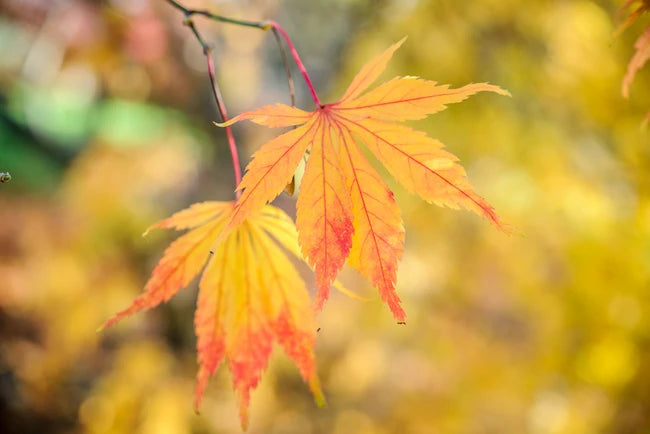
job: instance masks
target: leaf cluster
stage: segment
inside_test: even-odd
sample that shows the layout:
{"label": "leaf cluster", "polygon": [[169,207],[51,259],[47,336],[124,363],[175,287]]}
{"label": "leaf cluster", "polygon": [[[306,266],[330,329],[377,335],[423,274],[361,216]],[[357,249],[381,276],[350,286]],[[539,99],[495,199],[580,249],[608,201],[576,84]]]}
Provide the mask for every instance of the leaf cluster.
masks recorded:
{"label": "leaf cluster", "polygon": [[[508,96],[502,88],[485,83],[470,84],[456,89],[412,76],[396,77],[368,92],[404,39],[396,43],[362,67],[338,102],[318,106],[312,113],[279,103],[242,113],[221,126],[247,119],[268,127],[296,127],[263,144],[254,155],[238,188],[241,194],[235,202],[206,202],[194,204],[151,227],[189,230],[168,247],[145,287],[145,292],[104,325],[109,326],[127,316],[169,300],[202,272],[195,319],[199,368],[195,401],[198,408],[207,381],[223,360],[227,360],[239,400],[242,427],[247,427],[250,392],[258,383],[275,342],[281,345],[309,384],[318,404],[324,402],[317,377],[313,351],[316,329],[315,312],[321,310],[337,275],[346,262],[364,276],[377,290],[400,324],[407,318],[396,292],[396,271],[404,250],[404,226],[393,194],[359,147],[361,142],[406,189],[430,203],[453,208],[464,208],[484,217],[500,230],[510,233],[510,228],[500,220],[493,207],[475,192],[457,158],[438,141],[399,122],[422,119],[484,90]],[[309,155],[298,194],[296,225],[280,210],[268,204],[290,183],[304,155]],[[285,253],[283,248],[305,261],[314,269],[318,291],[312,308],[305,285]]]}

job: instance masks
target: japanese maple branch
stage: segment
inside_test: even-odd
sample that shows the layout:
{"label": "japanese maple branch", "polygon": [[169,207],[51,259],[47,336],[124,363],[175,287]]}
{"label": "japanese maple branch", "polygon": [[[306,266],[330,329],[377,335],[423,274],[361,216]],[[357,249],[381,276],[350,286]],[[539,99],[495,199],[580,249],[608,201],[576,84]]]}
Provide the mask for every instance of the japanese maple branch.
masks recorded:
{"label": "japanese maple branch", "polygon": [[[206,55],[207,66],[213,92],[222,121],[223,122],[227,122],[228,116],[225,106],[223,103],[223,98],[215,78],[214,64],[209,51]],[[233,162],[233,167],[236,185],[238,187],[242,180],[241,170],[237,148],[233,133],[232,128],[228,128],[226,131],[227,138]],[[236,198],[238,199],[241,194],[241,190],[236,190]]]}
{"label": "japanese maple branch", "polygon": [[[205,56],[213,94],[222,122],[228,122],[228,116],[218,84],[215,77],[215,69],[211,54],[211,47],[204,40],[191,19],[187,15],[184,24],[188,26],[202,47]],[[242,178],[241,173],[241,169],[236,142],[231,127],[226,127],[226,134],[229,145],[232,161],[235,180],[235,185],[239,186]],[[238,199],[242,191],[236,190],[236,198]]]}
{"label": "japanese maple branch", "polygon": [[281,54],[285,71],[287,78],[289,90],[291,106],[295,106],[295,90],[290,67],[289,66],[287,55],[281,40],[278,30],[273,27],[272,31],[278,47],[279,47]]}
{"label": "japanese maple branch", "polygon": [[309,75],[308,74],[304,65],[302,62],[298,53],[290,38],[286,32],[277,22],[271,20],[266,22],[267,26],[276,30],[280,33],[285,40],[288,46],[296,64],[301,72],[302,75],[315,103],[318,107],[322,106]]}
{"label": "japanese maple branch", "polygon": [[239,20],[218,15],[212,13],[206,10],[202,10],[186,8],[175,0],[165,0],[170,4],[177,9],[181,11],[185,14],[186,18],[189,18],[194,15],[198,15],[206,17],[210,19],[222,22],[261,29],[266,31],[265,23],[259,22],[255,22],[243,20]]}
{"label": "japanese maple branch", "polygon": [[[265,31],[271,29],[273,30],[276,37],[276,41],[279,43],[280,39],[277,34],[278,33],[283,37],[289,48],[293,58],[301,73],[315,103],[318,107],[322,106],[309,75],[296,49],[288,35],[281,25],[272,20],[259,22],[235,19],[214,14],[206,10],[192,9],[185,7],[175,0],[166,0],[170,5],[183,12],[188,20],[194,15],[199,15],[217,21],[243,26],[257,28]],[[279,44],[286,70],[288,79],[292,102],[294,100],[293,91],[293,84],[288,65],[286,61],[287,56],[281,44]]]}

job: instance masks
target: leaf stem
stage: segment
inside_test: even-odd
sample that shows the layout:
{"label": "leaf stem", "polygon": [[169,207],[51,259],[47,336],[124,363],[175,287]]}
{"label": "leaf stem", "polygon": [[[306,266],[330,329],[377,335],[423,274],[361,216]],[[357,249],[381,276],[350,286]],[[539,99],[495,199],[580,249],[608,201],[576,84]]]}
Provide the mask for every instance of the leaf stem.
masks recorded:
{"label": "leaf stem", "polygon": [[[210,52],[206,52],[206,59],[214,97],[223,123],[229,120],[228,116],[219,87],[215,79],[214,64]],[[233,170],[235,178],[235,183],[236,187],[240,185],[242,179],[241,170],[236,142],[231,128],[230,126],[226,128],[226,134],[229,145],[233,166]],[[242,192],[236,189],[235,194],[238,200]]]}
{"label": "leaf stem", "polygon": [[272,29],[274,37],[278,46],[280,50],[287,78],[290,96],[291,106],[295,106],[295,89],[290,67],[288,62],[288,58],[280,37],[278,30],[274,26]]}
{"label": "leaf stem", "polygon": [[301,72],[308,87],[310,91],[315,104],[319,107],[322,105],[318,97],[312,82],[301,59],[290,38],[286,32],[281,25],[274,21],[271,20],[266,22],[267,27],[275,29],[282,35],[286,42],[288,46],[296,64]]}
{"label": "leaf stem", "polygon": [[[221,92],[215,77],[215,72],[214,63],[211,54],[212,49],[204,40],[191,19],[186,13],[186,17],[184,24],[189,27],[199,43],[202,47],[206,60],[208,72],[211,84],[211,88],[222,122],[228,122],[228,116]],[[236,187],[242,182],[241,170],[236,142],[230,126],[226,127],[226,134],[230,150]],[[236,198],[239,199],[241,192],[235,189]],[[174,0],[169,0],[174,4]]]}

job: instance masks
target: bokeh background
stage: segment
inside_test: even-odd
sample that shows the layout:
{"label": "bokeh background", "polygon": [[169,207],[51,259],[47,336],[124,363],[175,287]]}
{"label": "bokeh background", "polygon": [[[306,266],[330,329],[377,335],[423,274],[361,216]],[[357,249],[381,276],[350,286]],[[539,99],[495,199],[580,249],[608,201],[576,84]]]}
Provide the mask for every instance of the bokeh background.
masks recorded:
{"label": "bokeh background", "polygon": [[[620,97],[620,85],[635,39],[650,22],[647,16],[616,38],[618,0],[480,0],[466,1],[366,0],[257,0],[189,1],[184,4],[252,20],[272,18],[282,23],[293,38],[323,100],[334,101],[362,64],[398,39],[409,36],[383,76],[416,75],[457,86],[485,80],[511,90],[512,99],[484,93],[414,125],[444,142],[463,162],[474,185],[523,236],[505,236],[474,214],[429,206],[388,179],[402,209],[407,231],[406,250],[398,276],[398,290],[408,314],[407,326],[398,326],[368,284],[347,269],[340,279],[369,302],[334,293],[322,314],[316,352],[329,407],[318,409],[292,363],[278,350],[252,399],[250,433],[445,433],[649,433],[650,421],[650,132],[640,125],[650,106],[650,67],[639,73],[629,101]],[[135,316],[98,335],[94,329],[138,294],[173,233],[155,232],[145,239],[139,236],[149,224],[196,201],[232,199],[233,179],[224,134],[210,123],[218,120],[200,47],[182,24],[182,15],[162,0],[0,0],[0,171],[10,171],[14,180],[0,186],[0,433],[240,433],[229,373],[223,366],[210,384],[199,416],[192,411],[192,396],[196,366],[192,320],[196,291],[194,284],[165,306]],[[196,19],[197,25],[213,46],[218,79],[231,114],[266,103],[290,101],[280,55],[269,33]],[[243,124],[235,129],[244,162],[274,131]],[[299,106],[311,110],[309,95],[294,68]],[[293,213],[295,200],[283,195],[276,203]]]}

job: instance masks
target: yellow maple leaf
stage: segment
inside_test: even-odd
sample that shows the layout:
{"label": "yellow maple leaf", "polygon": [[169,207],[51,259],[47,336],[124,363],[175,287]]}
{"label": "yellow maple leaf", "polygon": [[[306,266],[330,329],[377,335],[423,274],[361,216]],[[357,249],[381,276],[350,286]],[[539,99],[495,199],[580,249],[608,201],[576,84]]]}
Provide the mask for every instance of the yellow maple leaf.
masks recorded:
{"label": "yellow maple leaf", "polygon": [[303,255],[316,271],[318,287],[316,306],[320,308],[328,296],[329,288],[346,260],[376,287],[398,321],[404,321],[405,313],[395,292],[396,269],[403,251],[404,231],[400,215],[392,193],[362,153],[356,141],[362,142],[406,189],[431,203],[456,208],[465,208],[485,217],[501,230],[508,231],[490,204],[475,192],[455,156],[443,149],[442,143],[397,122],[420,119],[444,109],[448,104],[460,102],[477,92],[488,91],[508,96],[508,91],[486,83],[470,84],[457,89],[414,77],[397,77],[364,94],[363,93],[379,76],[403,39],[366,64],[355,77],[340,100],[331,104],[322,104],[312,112],[278,104],[243,113],[220,126],[226,126],[244,119],[270,127],[298,126],[263,145],[254,155],[238,188],[242,193],[221,236],[225,236],[280,193],[291,179],[295,170],[306,151],[311,150],[298,196],[296,224]]}
{"label": "yellow maple leaf", "polygon": [[130,306],[107,321],[104,328],[138,311],[151,308],[169,299],[193,280],[205,266],[199,285],[200,289],[195,317],[195,330],[197,337],[198,369],[195,404],[198,409],[207,381],[225,358],[233,376],[233,386],[239,397],[240,417],[243,429],[247,426],[250,391],[256,387],[267,364],[274,342],[280,344],[295,363],[320,405],[324,402],[317,375],[313,349],[315,340],[316,326],[305,284],[283,250],[299,255],[296,229],[290,218],[280,209],[267,205],[248,217],[211,251],[212,244],[231,217],[234,207],[233,202],[203,202],[191,206],[154,225],[149,229],[160,228],[191,229],[170,245],[153,271],[143,294],[136,298]]}

